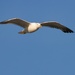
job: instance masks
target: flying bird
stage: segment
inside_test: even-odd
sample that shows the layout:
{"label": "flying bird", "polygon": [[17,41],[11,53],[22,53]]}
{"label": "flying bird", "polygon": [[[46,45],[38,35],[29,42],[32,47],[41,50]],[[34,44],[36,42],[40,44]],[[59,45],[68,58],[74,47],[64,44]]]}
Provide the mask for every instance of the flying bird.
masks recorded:
{"label": "flying bird", "polygon": [[59,23],[54,21],[46,22],[39,23],[31,22],[33,23],[29,22],[28,22],[24,20],[17,18],[14,18],[10,19],[0,22],[0,24],[14,24],[20,26],[24,28],[24,30],[20,31],[19,34],[23,34],[35,32],[36,31],[40,28],[45,26],[53,28],[55,28],[59,29],[65,33],[73,33],[73,31],[67,27],[62,25],[62,24]]}

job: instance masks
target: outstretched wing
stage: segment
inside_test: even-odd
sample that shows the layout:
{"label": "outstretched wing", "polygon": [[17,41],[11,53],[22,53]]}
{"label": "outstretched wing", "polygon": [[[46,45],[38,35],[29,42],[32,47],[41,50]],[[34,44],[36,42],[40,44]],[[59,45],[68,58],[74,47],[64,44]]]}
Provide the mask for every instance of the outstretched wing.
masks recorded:
{"label": "outstretched wing", "polygon": [[29,22],[22,20],[18,18],[14,18],[0,22],[0,24],[7,24],[12,23],[10,24],[15,24],[24,28],[28,26],[29,24]]}
{"label": "outstretched wing", "polygon": [[73,31],[65,26],[64,26],[57,22],[45,22],[41,23],[42,26],[46,26],[59,29],[66,33],[73,33]]}

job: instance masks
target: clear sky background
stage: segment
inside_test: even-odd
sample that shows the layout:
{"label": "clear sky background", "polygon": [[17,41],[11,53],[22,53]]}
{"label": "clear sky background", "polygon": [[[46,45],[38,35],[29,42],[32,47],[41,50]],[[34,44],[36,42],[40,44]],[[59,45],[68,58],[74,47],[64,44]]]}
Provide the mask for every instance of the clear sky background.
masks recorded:
{"label": "clear sky background", "polygon": [[[64,33],[61,31],[57,29],[47,28],[46,27],[42,28],[35,32],[31,34],[21,35],[17,33],[23,29],[24,28],[19,27],[15,25],[10,24],[8,25],[0,25],[0,75],[75,75],[75,33]],[[6,20],[11,18],[15,18],[15,17],[19,18],[32,22],[36,22],[53,21],[57,21],[66,26],[70,28],[75,31],[75,0],[0,0],[0,21]]]}

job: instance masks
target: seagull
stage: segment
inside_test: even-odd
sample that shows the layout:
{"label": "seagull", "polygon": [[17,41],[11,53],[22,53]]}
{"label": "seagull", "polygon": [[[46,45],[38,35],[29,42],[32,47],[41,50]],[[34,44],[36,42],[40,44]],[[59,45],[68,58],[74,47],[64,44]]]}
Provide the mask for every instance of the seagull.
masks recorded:
{"label": "seagull", "polygon": [[40,28],[45,26],[53,28],[55,28],[59,29],[65,33],[73,33],[73,31],[67,27],[55,21],[46,22],[38,23],[34,22],[30,22],[17,18],[11,18],[13,19],[4,20],[6,21],[1,21],[0,24],[14,24],[20,26],[24,28],[24,30],[20,31],[19,34],[23,34],[35,32],[36,31]]}

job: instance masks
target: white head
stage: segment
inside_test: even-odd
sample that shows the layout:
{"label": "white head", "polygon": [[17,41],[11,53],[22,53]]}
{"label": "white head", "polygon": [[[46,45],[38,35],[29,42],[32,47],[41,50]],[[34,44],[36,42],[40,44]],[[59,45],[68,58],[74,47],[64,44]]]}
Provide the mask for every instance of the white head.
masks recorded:
{"label": "white head", "polygon": [[40,28],[42,27],[40,23],[36,23],[37,27]]}

